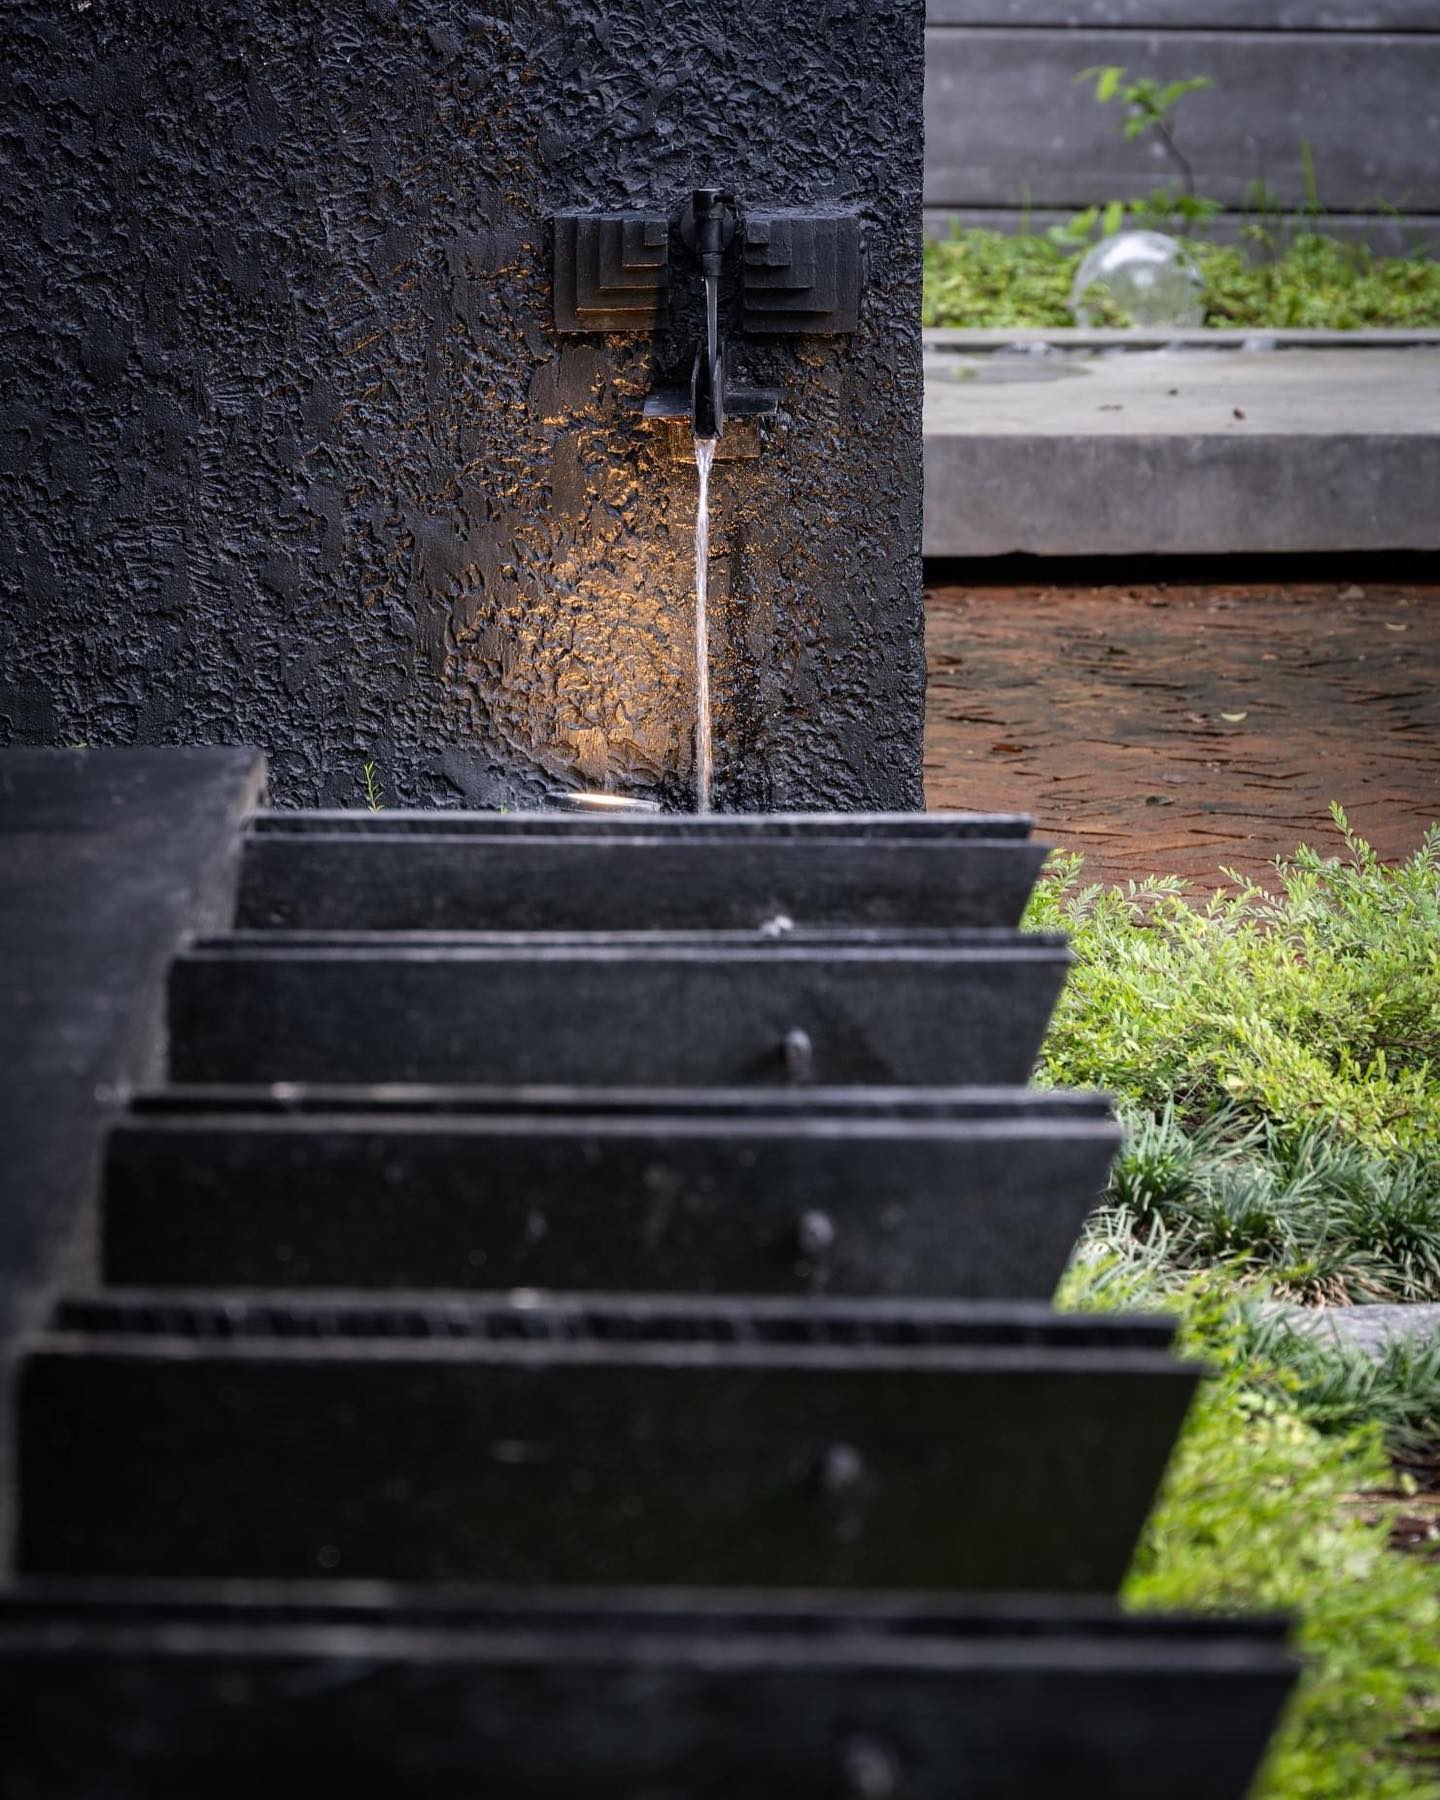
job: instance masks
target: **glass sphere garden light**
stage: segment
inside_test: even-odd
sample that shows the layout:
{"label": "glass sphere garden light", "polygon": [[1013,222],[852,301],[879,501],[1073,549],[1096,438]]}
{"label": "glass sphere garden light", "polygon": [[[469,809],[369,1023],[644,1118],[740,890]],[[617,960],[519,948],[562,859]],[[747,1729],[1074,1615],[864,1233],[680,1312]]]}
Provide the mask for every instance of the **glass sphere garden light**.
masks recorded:
{"label": "glass sphere garden light", "polygon": [[1096,244],[1082,260],[1071,288],[1070,305],[1077,324],[1088,329],[1121,323],[1141,327],[1197,328],[1203,324],[1203,280],[1195,263],[1179,240],[1157,231],[1136,230],[1117,233]]}

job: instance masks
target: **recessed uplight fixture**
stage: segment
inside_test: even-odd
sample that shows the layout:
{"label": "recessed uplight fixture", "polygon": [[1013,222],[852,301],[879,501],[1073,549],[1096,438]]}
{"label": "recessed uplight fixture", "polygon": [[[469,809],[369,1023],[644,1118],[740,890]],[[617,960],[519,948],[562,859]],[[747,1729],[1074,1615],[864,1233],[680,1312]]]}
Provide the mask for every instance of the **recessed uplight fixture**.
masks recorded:
{"label": "recessed uplight fixture", "polygon": [[546,798],[562,808],[581,811],[655,813],[661,811],[660,802],[601,791],[567,790],[554,790]]}

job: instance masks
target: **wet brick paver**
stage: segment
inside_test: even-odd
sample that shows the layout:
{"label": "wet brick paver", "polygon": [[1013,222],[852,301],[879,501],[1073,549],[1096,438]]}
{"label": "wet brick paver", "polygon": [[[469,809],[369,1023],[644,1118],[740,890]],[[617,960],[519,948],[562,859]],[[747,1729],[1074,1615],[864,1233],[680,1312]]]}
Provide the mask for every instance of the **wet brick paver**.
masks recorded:
{"label": "wet brick paver", "polygon": [[1327,811],[1332,798],[1346,807],[1354,826],[1388,858],[1403,856],[1440,812],[1440,586],[1370,583],[1080,587],[940,587],[926,593],[929,670],[925,774],[928,805],[1028,810],[1051,841],[1085,853],[1087,877],[1109,881],[1167,872],[1213,887],[1224,865],[1260,877],[1269,861],[1304,841],[1334,847]]}

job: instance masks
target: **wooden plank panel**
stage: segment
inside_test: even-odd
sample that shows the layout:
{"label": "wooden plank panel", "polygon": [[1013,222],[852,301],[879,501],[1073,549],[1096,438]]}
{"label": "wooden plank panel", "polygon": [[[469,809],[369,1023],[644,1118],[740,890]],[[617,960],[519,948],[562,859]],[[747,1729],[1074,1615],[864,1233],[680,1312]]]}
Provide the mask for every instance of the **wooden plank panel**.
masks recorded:
{"label": "wooden plank panel", "polygon": [[1247,31],[1270,29],[1329,31],[1440,31],[1440,15],[1433,0],[928,0],[927,21],[929,25],[1099,28],[1220,29]]}
{"label": "wooden plank panel", "polygon": [[1239,207],[1260,175],[1289,207],[1306,200],[1300,144],[1308,140],[1315,161],[1322,204],[1339,209],[1372,206],[1378,197],[1403,210],[1440,212],[1440,35],[1410,38],[1371,35],[1252,33],[969,30],[948,28],[928,32],[926,200],[930,206],[1020,205],[1027,196],[1034,206],[1079,206],[1173,182],[1173,171],[1159,146],[1128,144],[1119,136],[1117,109],[1100,107],[1073,76],[1090,65],[1115,63],[1165,80],[1205,72],[1217,87],[1186,102],[1184,139],[1204,193]]}

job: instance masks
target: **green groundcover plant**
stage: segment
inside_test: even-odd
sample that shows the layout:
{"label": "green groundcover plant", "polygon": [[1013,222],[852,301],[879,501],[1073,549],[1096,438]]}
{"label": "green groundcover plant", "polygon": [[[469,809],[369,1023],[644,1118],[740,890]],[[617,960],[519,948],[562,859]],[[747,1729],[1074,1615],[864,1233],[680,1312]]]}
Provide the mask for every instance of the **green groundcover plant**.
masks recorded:
{"label": "green groundcover plant", "polygon": [[[1250,247],[1193,240],[1187,244],[1204,281],[1205,325],[1258,330],[1409,328],[1440,328],[1440,262],[1421,252],[1406,256],[1383,256],[1362,244],[1343,241],[1309,227],[1258,255]],[[946,238],[926,240],[922,322],[928,327],[1011,328],[1072,326],[1069,292],[1087,244],[1033,234],[1010,235],[983,229],[963,229]],[[1099,322],[1123,328],[1132,321],[1112,308]],[[1086,302],[1092,311],[1103,310],[1093,289]]]}
{"label": "green groundcover plant", "polygon": [[1042,1053],[1041,1076],[1054,1085],[1103,1087],[1138,1108],[1170,1108],[1188,1129],[1225,1115],[1230,1133],[1264,1129],[1272,1146],[1300,1162],[1313,1152],[1315,1127],[1327,1129],[1348,1147],[1377,1157],[1411,1156],[1431,1180],[1440,1168],[1440,827],[1432,828],[1412,857],[1398,868],[1387,868],[1335,808],[1342,855],[1326,856],[1306,847],[1276,865],[1273,890],[1241,885],[1194,905],[1177,882],[1164,878],[1108,889],[1080,884],[1080,859],[1058,857],[1038,887],[1027,918],[1033,928],[1069,931],[1077,960]]}
{"label": "green groundcover plant", "polygon": [[1435,1800],[1440,1794],[1440,1564],[1433,1553],[1390,1547],[1390,1519],[1440,1456],[1440,1340],[1403,1339],[1377,1357],[1302,1325],[1292,1303],[1440,1299],[1440,831],[1399,868],[1385,867],[1336,809],[1340,855],[1299,849],[1264,890],[1242,884],[1197,903],[1164,878],[1108,890],[1081,884],[1079,858],[1056,857],[1031,903],[1030,925],[1071,932],[1077,963],[1045,1048],[1040,1080],[1107,1089],[1118,1096],[1127,1134],[1104,1205],[1091,1221],[1058,1297],[1066,1307],[1167,1310],[1181,1320],[1181,1347],[1211,1367],[1126,1586],[1129,1605],[1207,1611],[1292,1610],[1306,1672],[1257,1791],[1256,1800]]}
{"label": "green groundcover plant", "polygon": [[[1434,1750],[1440,1722],[1440,1578],[1433,1557],[1390,1548],[1386,1507],[1362,1505],[1359,1496],[1414,1487],[1390,1465],[1381,1424],[1316,1420],[1302,1377],[1275,1360],[1275,1344],[1256,1331],[1224,1275],[1195,1275],[1182,1285],[1158,1286],[1155,1267],[1091,1242],[1076,1261],[1061,1292],[1062,1304],[1087,1308],[1161,1305],[1182,1319],[1181,1349],[1202,1356],[1215,1372],[1203,1385],[1125,1586],[1124,1601],[1133,1608],[1221,1613],[1290,1612],[1305,1672],[1273,1745],[1253,1800],[1436,1800],[1440,1785]],[[1431,1375],[1440,1387],[1439,1351]]]}

